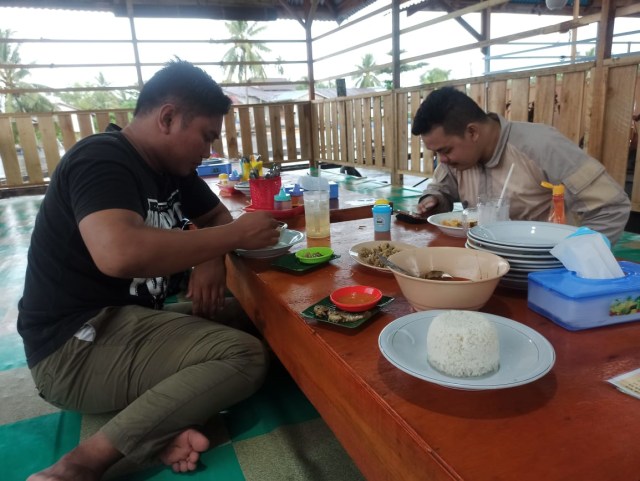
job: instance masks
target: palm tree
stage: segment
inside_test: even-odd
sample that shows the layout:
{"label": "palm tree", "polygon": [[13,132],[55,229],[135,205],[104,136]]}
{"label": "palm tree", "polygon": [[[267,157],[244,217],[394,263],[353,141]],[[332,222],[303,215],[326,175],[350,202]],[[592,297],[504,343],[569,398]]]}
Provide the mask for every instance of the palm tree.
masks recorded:
{"label": "palm tree", "polygon": [[376,68],[376,63],[372,54],[368,53],[362,57],[362,64],[355,66],[359,73],[352,75],[351,79],[356,80],[356,87],[362,88],[367,87],[373,87],[381,85],[381,81],[376,77],[376,73],[380,72],[380,69]]}
{"label": "palm tree", "polygon": [[257,62],[264,61],[259,52],[270,52],[271,50],[263,44],[246,42],[250,38],[263,31],[267,27],[263,26],[258,26],[257,21],[250,25],[245,21],[224,22],[234,42],[233,46],[223,55],[223,62],[227,62],[230,64],[223,67],[226,74],[226,81],[230,82],[236,75],[239,82],[247,81],[250,73],[252,78],[267,78],[263,65],[252,65],[238,64],[238,62]]}
{"label": "palm tree", "polygon": [[[53,110],[53,105],[45,96],[35,93],[25,93],[19,94],[16,93],[12,94],[6,94],[4,100],[4,112],[26,112],[49,111]],[[21,68],[5,68],[0,70],[0,85],[5,89],[47,88],[46,86],[28,83],[23,80],[31,73],[27,69]],[[12,64],[16,65],[22,63],[19,52],[19,47],[12,48],[10,42],[0,42],[0,63],[9,65]],[[0,29],[0,38],[8,40],[14,32]],[[0,112],[2,105],[0,102]]]}
{"label": "palm tree", "polygon": [[420,80],[421,84],[427,84],[441,82],[449,80],[449,76],[452,70],[447,70],[441,69],[436,67],[427,71],[422,75],[421,74]]}

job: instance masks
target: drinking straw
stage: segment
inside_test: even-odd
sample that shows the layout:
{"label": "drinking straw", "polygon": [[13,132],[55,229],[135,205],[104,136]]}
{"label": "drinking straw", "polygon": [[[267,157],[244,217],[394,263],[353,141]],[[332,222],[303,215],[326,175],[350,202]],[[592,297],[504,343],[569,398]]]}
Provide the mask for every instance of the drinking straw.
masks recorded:
{"label": "drinking straw", "polygon": [[514,164],[512,164],[508,172],[504,185],[497,203],[497,207],[498,209],[501,207],[507,188],[514,169]]}

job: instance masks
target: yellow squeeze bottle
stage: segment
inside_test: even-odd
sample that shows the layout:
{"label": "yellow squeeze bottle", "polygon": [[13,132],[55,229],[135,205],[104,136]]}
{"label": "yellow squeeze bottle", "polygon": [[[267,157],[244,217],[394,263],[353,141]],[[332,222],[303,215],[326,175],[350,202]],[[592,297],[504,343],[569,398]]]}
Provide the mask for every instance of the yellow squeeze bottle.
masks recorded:
{"label": "yellow squeeze bottle", "polygon": [[250,178],[251,164],[249,160],[245,158],[242,158],[241,161],[242,176],[241,179],[243,181],[248,181]]}
{"label": "yellow squeeze bottle", "polygon": [[541,185],[552,190],[552,203],[548,220],[550,222],[561,224],[566,224],[564,198],[564,192],[565,188],[563,184],[555,185],[545,181],[542,181]]}

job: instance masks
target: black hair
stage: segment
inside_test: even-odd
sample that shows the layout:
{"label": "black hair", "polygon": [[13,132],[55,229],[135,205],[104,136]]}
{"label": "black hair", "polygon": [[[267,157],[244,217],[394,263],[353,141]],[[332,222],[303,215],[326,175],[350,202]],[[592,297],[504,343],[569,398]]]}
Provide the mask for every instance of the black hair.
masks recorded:
{"label": "black hair", "polygon": [[414,136],[428,134],[432,129],[442,126],[445,134],[463,136],[468,124],[472,122],[486,122],[488,118],[487,114],[479,107],[475,101],[462,92],[452,87],[443,87],[430,93],[420,106],[414,118],[411,131]]}
{"label": "black hair", "polygon": [[153,109],[167,103],[173,103],[182,114],[187,122],[197,116],[208,116],[225,115],[229,111],[232,101],[223,91],[219,85],[202,69],[186,61],[175,59],[167,63],[146,82],[141,91],[134,112],[134,116],[147,113]]}

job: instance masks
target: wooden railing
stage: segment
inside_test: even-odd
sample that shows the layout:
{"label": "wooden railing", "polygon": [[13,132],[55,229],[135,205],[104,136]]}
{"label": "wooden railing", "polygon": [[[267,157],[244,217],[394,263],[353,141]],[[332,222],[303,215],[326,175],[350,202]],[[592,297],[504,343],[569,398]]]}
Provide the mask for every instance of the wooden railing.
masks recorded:
{"label": "wooden railing", "polygon": [[[243,155],[260,154],[264,162],[288,163],[311,161],[388,171],[393,184],[401,183],[403,174],[428,177],[433,173],[433,154],[425,150],[419,138],[410,134],[411,119],[423,99],[431,90],[448,84],[464,91],[486,110],[499,113],[512,120],[521,121],[531,120],[552,125],[603,162],[607,170],[630,193],[633,211],[640,211],[640,170],[637,151],[631,160],[630,137],[633,113],[640,113],[640,57],[628,57],[604,64],[605,74],[596,77],[607,79],[603,98],[594,99],[593,79],[596,68],[592,62],[550,69],[501,74],[383,92],[367,95],[321,100],[273,104],[233,105],[233,112],[226,116],[222,136],[212,147],[222,157],[237,158]],[[33,185],[46,185],[47,178],[60,160],[60,155],[80,139],[104,129],[110,121],[125,127],[133,114],[130,110],[112,110],[0,115],[0,155],[5,174],[1,187],[15,188]],[[593,120],[598,115],[602,117],[601,129]],[[634,159],[636,168],[629,171]]]}

